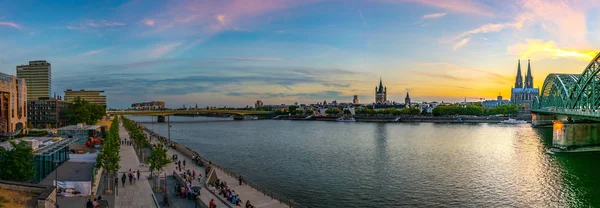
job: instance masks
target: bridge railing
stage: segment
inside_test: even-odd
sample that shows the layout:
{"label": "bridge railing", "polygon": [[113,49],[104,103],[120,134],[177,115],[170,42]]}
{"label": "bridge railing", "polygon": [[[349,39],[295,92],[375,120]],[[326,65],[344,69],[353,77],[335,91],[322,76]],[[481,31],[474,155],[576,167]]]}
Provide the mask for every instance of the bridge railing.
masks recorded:
{"label": "bridge railing", "polygon": [[540,112],[555,113],[562,113],[571,115],[590,116],[600,117],[600,109],[573,109],[555,108],[547,108],[543,109],[535,109],[534,111]]}

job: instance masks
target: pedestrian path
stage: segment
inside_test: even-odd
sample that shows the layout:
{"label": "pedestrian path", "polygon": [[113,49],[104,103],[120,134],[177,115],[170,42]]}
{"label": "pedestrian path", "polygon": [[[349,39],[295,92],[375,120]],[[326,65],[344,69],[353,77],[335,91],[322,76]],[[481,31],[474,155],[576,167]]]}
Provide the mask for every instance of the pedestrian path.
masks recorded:
{"label": "pedestrian path", "polygon": [[[217,167],[216,172],[217,176],[221,181],[225,181],[229,187],[239,195],[242,201],[242,206],[249,199],[252,205],[258,208],[274,208],[289,207],[277,200],[271,198],[251,187],[246,185],[239,185],[238,179],[228,175],[219,169]],[[176,171],[178,174],[187,171],[183,166],[183,160],[187,161],[185,168],[190,169],[190,171],[195,170],[197,175],[200,173],[205,178],[205,168],[192,164],[192,158],[185,155],[175,149],[169,148],[167,153],[169,157],[174,154],[178,154],[178,159],[182,161],[182,165],[181,167],[183,171]],[[202,186],[201,194],[201,198],[203,202],[208,205],[208,203],[212,198],[217,203],[217,207],[235,207],[232,203],[226,206],[211,193],[207,190],[196,180],[194,180],[192,186]],[[171,173],[179,167],[174,163],[169,163],[164,169],[167,174],[173,174]],[[153,143],[161,143],[155,138],[150,140]],[[148,138],[151,138],[148,132],[144,132],[148,135]],[[170,186],[175,184],[169,184]]]}
{"label": "pedestrian path", "polygon": [[[120,156],[119,182],[117,190],[117,195],[115,198],[115,208],[155,208],[154,200],[152,197],[153,192],[151,186],[146,178],[148,173],[147,172],[141,173],[140,180],[131,185],[128,180],[126,182],[124,186],[122,185],[121,176],[123,172],[128,172],[130,169],[135,170],[146,171],[148,167],[139,167],[140,163],[135,153],[133,146],[121,145],[120,148]],[[120,121],[119,133],[119,137],[130,139],[128,133]]]}

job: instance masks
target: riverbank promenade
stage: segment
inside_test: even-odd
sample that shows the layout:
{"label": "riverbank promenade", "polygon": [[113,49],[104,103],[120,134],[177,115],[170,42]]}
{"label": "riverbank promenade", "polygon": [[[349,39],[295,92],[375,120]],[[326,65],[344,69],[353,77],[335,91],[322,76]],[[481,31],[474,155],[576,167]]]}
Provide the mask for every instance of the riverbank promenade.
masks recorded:
{"label": "riverbank promenade", "polygon": [[[225,181],[234,192],[239,195],[243,203],[241,204],[243,207],[248,199],[254,207],[261,208],[277,208],[288,207],[288,206],[270,197],[247,185],[239,185],[238,179],[228,175],[218,168],[215,168],[217,176],[221,181]],[[191,157],[176,149],[170,148],[167,152],[169,156],[176,154],[182,162],[182,171],[175,170],[179,167],[175,163],[171,163],[166,166],[163,171],[170,175],[174,170],[178,173],[182,173],[188,170],[195,171],[197,175],[201,174],[203,178],[202,182],[206,181],[205,174],[205,168],[193,164]],[[212,198],[217,203],[217,207],[237,207],[230,203],[225,204],[212,193],[208,190],[206,190],[205,186],[200,184],[199,180],[193,180],[193,186],[202,186],[201,195],[202,202],[203,200],[207,205]],[[146,135],[151,139],[151,143],[160,143],[156,137],[151,137],[149,132],[145,131]],[[183,161],[186,160],[186,165],[184,170]]]}
{"label": "riverbank promenade", "polygon": [[[133,146],[124,145],[120,145],[120,154],[119,182],[117,190],[117,196],[115,196],[115,208],[155,208],[154,200],[152,197],[153,191],[146,177],[150,174],[147,172],[148,168],[139,166],[140,163]],[[130,169],[133,171],[142,170],[140,180],[131,185],[128,180],[123,187],[121,177],[124,172],[128,173]],[[129,135],[120,120],[119,125],[119,137],[130,139]]]}

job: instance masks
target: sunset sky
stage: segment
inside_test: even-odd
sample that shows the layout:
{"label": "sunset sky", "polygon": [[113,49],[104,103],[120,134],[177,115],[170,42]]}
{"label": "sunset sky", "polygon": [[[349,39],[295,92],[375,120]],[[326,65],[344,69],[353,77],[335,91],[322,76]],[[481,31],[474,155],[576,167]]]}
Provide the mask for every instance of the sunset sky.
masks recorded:
{"label": "sunset sky", "polygon": [[54,1],[0,0],[0,72],[14,75],[16,66],[32,60],[48,60],[52,65],[52,91],[62,94],[65,89],[105,89],[109,108],[128,108],[132,102],[164,100],[169,108],[183,105],[240,106],[252,105],[258,98],[268,104],[314,103],[326,101],[350,102],[355,93],[363,103],[374,103],[374,90],[381,77],[389,92],[388,99],[403,102],[407,90],[414,101],[453,101],[492,99],[500,93],[507,99],[516,74],[517,60],[521,59],[522,71],[526,73],[527,59],[531,59],[535,86],[541,87],[548,72],[580,73],[598,51],[600,40],[600,16],[600,1],[582,0],[563,1],[551,0],[482,1],[460,0],[245,0],[167,1]]}

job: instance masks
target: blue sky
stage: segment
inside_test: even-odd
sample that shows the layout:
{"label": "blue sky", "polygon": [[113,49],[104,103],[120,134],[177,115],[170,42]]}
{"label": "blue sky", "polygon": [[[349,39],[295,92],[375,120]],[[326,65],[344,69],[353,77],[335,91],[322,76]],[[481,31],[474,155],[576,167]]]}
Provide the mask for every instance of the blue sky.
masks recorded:
{"label": "blue sky", "polygon": [[364,104],[374,101],[374,89],[381,77],[389,91],[388,99],[402,102],[408,90],[415,101],[449,101],[491,99],[500,93],[507,98],[514,81],[517,59],[522,59],[522,68],[531,59],[535,85],[541,86],[546,75],[551,72],[580,73],[597,51],[599,40],[595,10],[600,6],[599,2],[582,0],[576,1],[526,0],[506,1],[439,0],[287,0],[155,1],[74,1],[0,1],[0,72],[15,74],[15,66],[34,60],[47,60],[52,63],[53,91],[60,93],[66,89],[100,89],[106,91],[109,107],[116,108],[128,107],[132,102],[164,100],[170,108],[183,105],[240,106],[251,105],[259,98],[267,104],[294,103],[312,103],[335,100],[349,103],[355,93]]}

